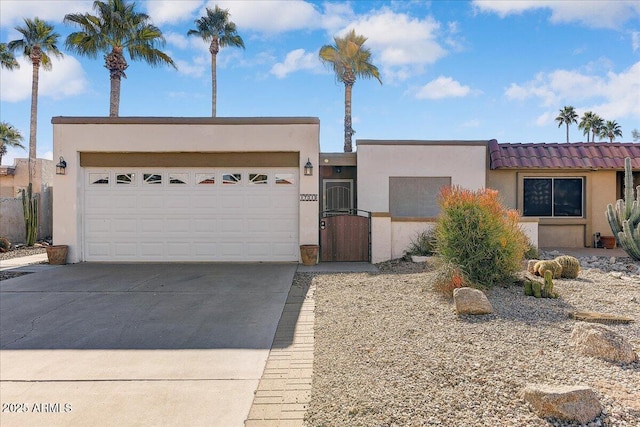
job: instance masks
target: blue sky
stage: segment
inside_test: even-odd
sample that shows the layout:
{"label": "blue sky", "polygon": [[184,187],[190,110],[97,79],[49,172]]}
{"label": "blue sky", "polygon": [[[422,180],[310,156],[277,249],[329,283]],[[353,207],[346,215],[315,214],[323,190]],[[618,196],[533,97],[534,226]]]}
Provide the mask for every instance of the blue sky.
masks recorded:
{"label": "blue sky", "polygon": [[[165,50],[178,65],[178,71],[168,67],[152,68],[142,62],[131,62],[121,88],[120,116],[210,116],[210,59],[207,43],[185,35],[208,6],[216,4],[229,10],[247,49],[225,48],[218,54],[218,117],[285,116],[319,116],[322,152],[341,152],[343,145],[344,86],[336,83],[333,74],[317,58],[318,49],[352,28],[367,37],[373,61],[380,69],[383,86],[375,80],[357,80],[353,94],[354,139],[495,140],[502,142],[565,142],[565,130],[553,121],[561,107],[572,104],[580,115],[590,110],[621,125],[624,142],[632,141],[631,129],[640,129],[640,1],[341,1],[246,1],[156,0],[136,2],[138,10],[146,12],[166,36]],[[52,116],[108,116],[109,76],[101,56],[95,60],[64,52],[64,38],[74,29],[61,23],[65,13],[91,11],[92,1],[0,0],[0,41],[7,42],[20,36],[13,28],[35,15],[55,25],[65,57],[54,61],[52,71],[41,71],[37,143],[39,157],[52,158]],[[20,129],[28,146],[31,76],[31,65],[21,59],[20,71],[0,71],[0,118]],[[10,150],[2,164],[12,164],[14,157],[26,157],[26,150]],[[575,125],[570,130],[571,142],[586,140]]]}

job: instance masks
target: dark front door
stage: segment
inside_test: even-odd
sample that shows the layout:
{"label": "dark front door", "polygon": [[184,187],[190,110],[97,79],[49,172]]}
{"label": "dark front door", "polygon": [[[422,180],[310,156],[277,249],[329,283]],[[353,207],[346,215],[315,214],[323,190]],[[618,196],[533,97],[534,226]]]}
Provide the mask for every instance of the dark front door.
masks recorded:
{"label": "dark front door", "polygon": [[358,215],[356,210],[350,210],[349,213],[340,213],[333,211],[324,211],[321,220],[320,242],[321,246],[321,261],[328,262],[370,262],[370,215],[368,212]]}

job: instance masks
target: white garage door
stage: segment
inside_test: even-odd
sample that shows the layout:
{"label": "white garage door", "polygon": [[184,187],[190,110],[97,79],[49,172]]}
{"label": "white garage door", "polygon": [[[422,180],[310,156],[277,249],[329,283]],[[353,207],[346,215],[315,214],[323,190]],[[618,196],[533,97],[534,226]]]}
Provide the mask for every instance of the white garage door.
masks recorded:
{"label": "white garage door", "polygon": [[226,168],[205,169],[175,168],[115,169],[85,168],[84,225],[84,258],[88,261],[298,261],[298,168]]}

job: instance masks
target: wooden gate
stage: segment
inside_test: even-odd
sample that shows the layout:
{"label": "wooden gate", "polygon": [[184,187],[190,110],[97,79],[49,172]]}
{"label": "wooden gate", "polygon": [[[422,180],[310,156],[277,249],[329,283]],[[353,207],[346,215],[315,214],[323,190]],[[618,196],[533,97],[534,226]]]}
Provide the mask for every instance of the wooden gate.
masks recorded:
{"label": "wooden gate", "polygon": [[371,229],[370,212],[363,211],[355,209],[351,209],[347,211],[326,211],[322,212],[320,220],[320,260],[326,262],[370,262],[370,243]]}

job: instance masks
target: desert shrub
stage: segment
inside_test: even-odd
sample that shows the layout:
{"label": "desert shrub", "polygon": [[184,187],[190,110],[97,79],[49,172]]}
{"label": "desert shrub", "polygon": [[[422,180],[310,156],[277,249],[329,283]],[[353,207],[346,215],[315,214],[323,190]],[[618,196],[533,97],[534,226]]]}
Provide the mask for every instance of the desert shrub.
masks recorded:
{"label": "desert shrub", "polygon": [[11,242],[5,237],[0,237],[0,252],[7,252],[11,247]]}
{"label": "desert shrub", "polygon": [[433,290],[438,293],[450,298],[453,296],[454,289],[469,286],[471,285],[462,270],[456,265],[439,257],[438,258],[435,263],[435,272],[432,283]]}
{"label": "desert shrub", "polygon": [[416,237],[412,238],[411,242],[405,252],[409,256],[413,255],[420,256],[429,256],[434,254],[435,250],[435,234],[433,228],[429,228],[421,232],[416,233]]}
{"label": "desert shrub", "polygon": [[521,269],[521,265],[527,246],[527,238],[518,226],[518,215],[517,211],[507,209],[500,204],[497,190],[485,189],[474,191],[455,186],[442,188],[439,200],[441,211],[435,229],[437,252],[443,259],[459,267],[470,282],[487,287],[500,283],[512,282],[513,274]]}
{"label": "desert shrub", "polygon": [[524,259],[528,259],[529,260],[534,259],[538,259],[540,256],[538,248],[534,246],[528,237],[526,237],[526,247],[524,255],[523,254]]}

